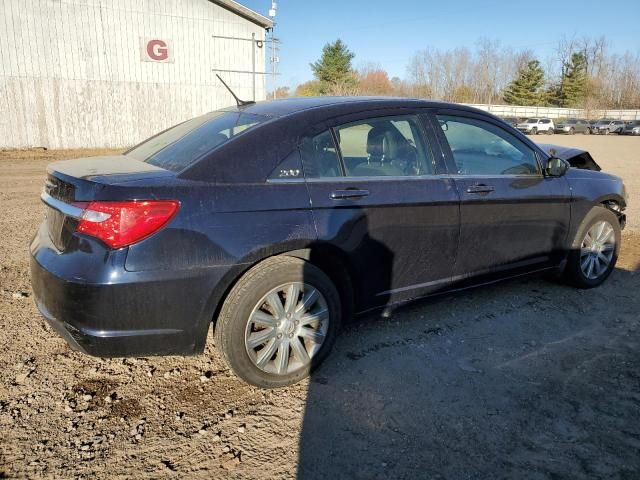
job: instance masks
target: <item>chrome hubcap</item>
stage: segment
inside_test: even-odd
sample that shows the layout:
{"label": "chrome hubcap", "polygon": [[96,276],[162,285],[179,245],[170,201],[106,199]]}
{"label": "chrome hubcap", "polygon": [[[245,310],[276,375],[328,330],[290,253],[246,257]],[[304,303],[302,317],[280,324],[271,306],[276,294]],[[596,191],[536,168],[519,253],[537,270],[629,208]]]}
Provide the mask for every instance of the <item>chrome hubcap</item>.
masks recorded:
{"label": "chrome hubcap", "polygon": [[304,283],[296,282],[276,287],[266,294],[254,307],[246,327],[245,338],[245,347],[250,359],[261,371],[281,375],[290,374],[308,366],[312,358],[320,349],[326,338],[330,319],[326,300],[316,288]]}
{"label": "chrome hubcap", "polygon": [[611,263],[615,249],[615,235],[614,230],[610,223],[606,221],[600,221],[593,225],[586,234],[581,246],[580,263],[582,272],[587,279],[596,279],[606,272]]}

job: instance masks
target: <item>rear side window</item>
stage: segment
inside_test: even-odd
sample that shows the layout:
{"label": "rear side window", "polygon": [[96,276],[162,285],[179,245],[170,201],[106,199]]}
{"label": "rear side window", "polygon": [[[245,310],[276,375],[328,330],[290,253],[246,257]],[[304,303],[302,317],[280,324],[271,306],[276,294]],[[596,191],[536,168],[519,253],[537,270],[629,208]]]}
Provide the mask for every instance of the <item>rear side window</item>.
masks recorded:
{"label": "rear side window", "polygon": [[178,172],[186,168],[203,155],[226,142],[230,139],[266,120],[267,117],[238,112],[211,112],[211,113],[189,120],[171,128],[149,139],[125,153],[138,160],[169,170]]}
{"label": "rear side window", "polygon": [[328,130],[315,136],[303,139],[301,146],[301,150],[303,162],[306,178],[312,178],[337,177],[342,175],[339,157],[331,131]]}
{"label": "rear side window", "polygon": [[426,146],[421,133],[417,116],[399,116],[367,119],[339,126],[335,129],[347,176],[411,176],[433,174],[433,161],[430,150]]}
{"label": "rear side window", "polygon": [[533,150],[514,136],[502,129],[488,122],[462,117],[437,115],[437,117],[448,142],[459,174],[466,175],[527,175],[540,173],[536,156]]}

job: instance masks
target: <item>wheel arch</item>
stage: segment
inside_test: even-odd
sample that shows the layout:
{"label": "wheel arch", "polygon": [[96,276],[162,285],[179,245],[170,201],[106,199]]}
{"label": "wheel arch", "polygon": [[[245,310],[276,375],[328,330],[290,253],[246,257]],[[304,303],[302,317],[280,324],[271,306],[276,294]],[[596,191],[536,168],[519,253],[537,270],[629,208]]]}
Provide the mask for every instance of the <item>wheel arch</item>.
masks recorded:
{"label": "wheel arch", "polygon": [[[300,246],[290,245],[284,245],[278,248],[273,248],[252,254],[250,261],[237,264],[226,273],[219,283],[220,287],[215,289],[209,298],[207,311],[210,312],[206,326],[207,332],[210,325],[215,330],[218,317],[221,309],[231,290],[247,271],[268,259],[278,256],[288,256],[298,258],[308,262],[319,268],[331,279],[339,293],[342,306],[342,315],[344,320],[352,317],[355,310],[356,298],[353,281],[353,273],[347,256],[337,248],[327,244],[319,243],[317,244]],[[204,341],[201,347],[204,348]]]}
{"label": "wheel arch", "polygon": [[616,195],[610,195],[599,200],[599,205],[603,206],[614,213],[617,217],[620,224],[621,228],[624,228],[626,221],[626,216],[624,213],[624,209],[626,208],[626,204],[625,199],[621,197]]}

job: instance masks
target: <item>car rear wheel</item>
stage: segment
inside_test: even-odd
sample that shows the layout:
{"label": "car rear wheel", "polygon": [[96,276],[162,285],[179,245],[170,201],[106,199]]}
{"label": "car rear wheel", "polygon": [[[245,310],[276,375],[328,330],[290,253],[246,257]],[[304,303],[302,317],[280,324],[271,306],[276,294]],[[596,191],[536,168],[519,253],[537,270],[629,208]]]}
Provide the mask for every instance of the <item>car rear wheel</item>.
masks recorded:
{"label": "car rear wheel", "polygon": [[569,133],[570,135],[574,135],[575,134],[575,130],[572,126],[572,128],[570,128]]}
{"label": "car rear wheel", "polygon": [[552,128],[548,128],[546,133],[549,135],[553,135],[554,133],[554,129]]}
{"label": "car rear wheel", "polygon": [[579,228],[573,243],[565,271],[566,278],[578,288],[593,288],[603,283],[615,267],[619,251],[621,239],[621,229],[616,215],[605,207],[594,207],[587,215]]}
{"label": "car rear wheel", "polygon": [[537,135],[538,133],[538,131],[536,127],[535,127],[531,129],[531,134],[533,135]]}
{"label": "car rear wheel", "polygon": [[587,135],[590,135],[592,133],[590,128],[587,128],[584,133]]}
{"label": "car rear wheel", "polygon": [[283,256],[270,258],[255,266],[244,275],[232,289],[222,307],[215,330],[215,344],[234,373],[248,383],[263,388],[277,388],[295,383],[306,377],[327,355],[331,349],[339,328],[341,307],[339,294],[330,279],[324,272],[308,262],[297,258]]}

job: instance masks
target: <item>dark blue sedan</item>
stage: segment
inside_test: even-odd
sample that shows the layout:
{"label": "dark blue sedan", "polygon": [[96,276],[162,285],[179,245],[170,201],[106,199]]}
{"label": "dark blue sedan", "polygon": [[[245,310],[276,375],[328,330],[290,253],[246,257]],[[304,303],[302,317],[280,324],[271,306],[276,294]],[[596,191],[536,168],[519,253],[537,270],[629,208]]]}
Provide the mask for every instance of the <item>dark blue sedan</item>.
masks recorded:
{"label": "dark blue sedan", "polygon": [[578,288],[599,286],[615,268],[627,199],[621,179],[602,172],[570,167],[569,163],[546,153],[522,134],[491,114],[464,106],[408,99],[323,97],[291,99],[245,105],[203,115],[158,134],[121,155],[51,163],[42,196],[47,215],[31,243],[31,277],[37,305],[45,318],[74,348],[96,356],[131,356],[202,353],[209,328],[215,328],[215,344],[236,374],[249,383],[268,388],[292,384],[307,376],[329,353],[342,321],[361,313],[444,292],[466,288],[532,272],[557,271]]}

